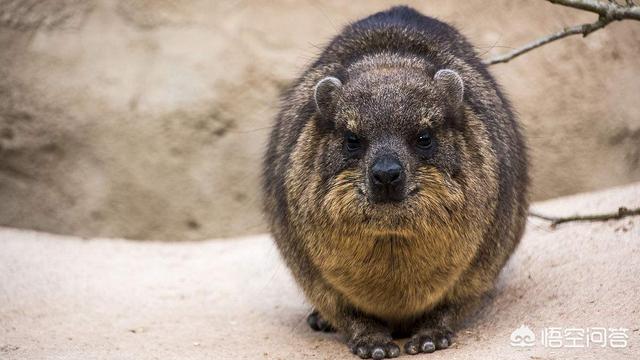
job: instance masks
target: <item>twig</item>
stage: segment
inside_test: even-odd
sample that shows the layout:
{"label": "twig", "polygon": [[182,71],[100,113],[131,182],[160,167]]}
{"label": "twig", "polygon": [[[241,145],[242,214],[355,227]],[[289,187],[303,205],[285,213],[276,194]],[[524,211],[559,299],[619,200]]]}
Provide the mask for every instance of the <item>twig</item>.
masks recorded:
{"label": "twig", "polygon": [[617,212],[613,213],[590,215],[579,215],[564,217],[557,217],[544,215],[529,211],[529,216],[539,218],[544,220],[551,221],[551,227],[554,227],[562,223],[578,221],[605,221],[615,219],[620,219],[629,216],[635,216],[640,215],[640,208],[630,209],[624,207],[620,207]]}
{"label": "twig", "polygon": [[505,63],[523,54],[548,43],[572,35],[583,34],[583,36],[587,36],[588,34],[605,26],[612,21],[601,18],[599,20],[593,23],[580,25],[566,28],[561,31],[555,33],[543,38],[539,39],[511,52],[495,57],[485,62],[485,64],[490,65],[501,63]]}
{"label": "twig", "polygon": [[620,5],[614,2],[603,2],[595,0],[546,0],[552,3],[574,8],[595,13],[599,16],[596,22],[569,27],[565,28],[560,31],[534,41],[510,52],[485,61],[486,66],[501,63],[505,63],[525,53],[549,43],[569,36],[582,34],[583,38],[591,33],[604,27],[614,21],[629,19],[640,21],[640,7],[628,1],[626,6]]}

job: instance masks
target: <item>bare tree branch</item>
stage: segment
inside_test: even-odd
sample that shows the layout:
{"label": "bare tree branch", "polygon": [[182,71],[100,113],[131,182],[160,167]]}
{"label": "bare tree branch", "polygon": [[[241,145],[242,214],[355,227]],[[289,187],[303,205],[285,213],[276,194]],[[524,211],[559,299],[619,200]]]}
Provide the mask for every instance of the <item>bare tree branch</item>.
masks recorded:
{"label": "bare tree branch", "polygon": [[573,35],[581,34],[585,36],[594,31],[602,28],[613,20],[605,20],[601,18],[599,20],[593,23],[580,25],[566,28],[561,31],[555,33],[532,42],[520,48],[513,51],[493,58],[485,62],[485,64],[490,65],[507,62],[523,54],[546,44],[565,37]]}
{"label": "bare tree branch", "polygon": [[603,221],[615,219],[620,219],[629,216],[633,216],[640,215],[640,208],[630,209],[624,207],[620,207],[617,212],[613,213],[592,215],[580,215],[564,217],[557,217],[544,215],[529,211],[529,216],[539,218],[544,220],[551,221],[551,227],[554,227],[562,223],[578,221]]}
{"label": "bare tree branch", "polygon": [[505,63],[523,54],[546,44],[569,36],[581,34],[584,38],[591,33],[604,27],[612,22],[627,19],[636,20],[640,21],[640,6],[635,5],[633,1],[627,0],[625,5],[621,5],[615,2],[604,2],[596,0],[546,0],[552,3],[586,11],[595,13],[599,16],[597,22],[568,27],[560,31],[534,41],[510,52],[485,61],[485,64],[490,65],[501,63]]}

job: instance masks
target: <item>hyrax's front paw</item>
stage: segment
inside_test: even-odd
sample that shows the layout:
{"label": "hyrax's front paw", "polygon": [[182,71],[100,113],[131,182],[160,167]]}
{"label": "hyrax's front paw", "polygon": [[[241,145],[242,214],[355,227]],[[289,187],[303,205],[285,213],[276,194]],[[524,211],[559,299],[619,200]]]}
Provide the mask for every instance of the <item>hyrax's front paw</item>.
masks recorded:
{"label": "hyrax's front paw", "polygon": [[349,341],[348,345],[351,351],[362,359],[366,359],[370,358],[375,359],[394,358],[400,356],[400,348],[392,340],[391,336],[383,333],[373,333],[369,334],[365,334],[356,336]]}
{"label": "hyrax's front paw", "polygon": [[314,310],[307,318],[307,322],[311,329],[315,331],[334,332],[335,330],[328,321],[326,321],[318,311]]}
{"label": "hyrax's front paw", "polygon": [[448,347],[452,344],[453,332],[448,329],[441,327],[435,327],[431,328],[420,330],[412,336],[410,340],[405,343],[404,347],[407,354],[431,353],[437,350],[449,348]]}

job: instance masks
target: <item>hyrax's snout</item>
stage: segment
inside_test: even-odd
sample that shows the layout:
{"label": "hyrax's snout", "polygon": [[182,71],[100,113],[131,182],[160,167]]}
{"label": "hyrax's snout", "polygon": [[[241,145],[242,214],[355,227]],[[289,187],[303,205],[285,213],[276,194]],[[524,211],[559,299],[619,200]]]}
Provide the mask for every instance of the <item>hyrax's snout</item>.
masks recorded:
{"label": "hyrax's snout", "polygon": [[371,192],[373,201],[382,203],[387,202],[401,201],[404,197],[405,177],[405,173],[401,163],[394,155],[382,155],[375,159],[370,169],[369,176]]}

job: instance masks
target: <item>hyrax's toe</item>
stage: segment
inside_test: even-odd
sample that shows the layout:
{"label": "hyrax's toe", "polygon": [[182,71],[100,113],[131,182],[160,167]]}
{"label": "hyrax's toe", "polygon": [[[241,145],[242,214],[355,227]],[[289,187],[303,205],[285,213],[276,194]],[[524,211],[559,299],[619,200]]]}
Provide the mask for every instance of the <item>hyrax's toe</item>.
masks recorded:
{"label": "hyrax's toe", "polygon": [[446,329],[437,328],[433,329],[429,329],[421,330],[411,337],[411,339],[405,343],[404,347],[407,354],[430,353],[439,350],[448,348],[452,343],[453,333]]}
{"label": "hyrax's toe", "polygon": [[328,321],[326,321],[318,311],[314,310],[307,318],[307,322],[310,327],[315,331],[331,332],[335,331],[335,330]]}
{"label": "hyrax's toe", "polygon": [[371,334],[369,335],[361,336],[350,341],[348,345],[351,351],[362,359],[369,359],[367,358],[375,359],[394,358],[400,355],[400,347],[392,341],[390,336],[381,334]]}

